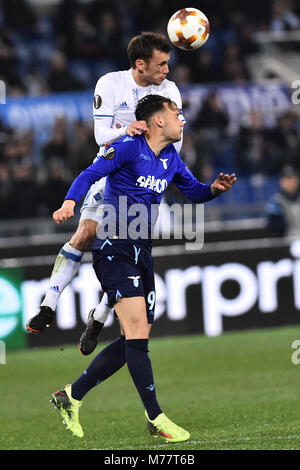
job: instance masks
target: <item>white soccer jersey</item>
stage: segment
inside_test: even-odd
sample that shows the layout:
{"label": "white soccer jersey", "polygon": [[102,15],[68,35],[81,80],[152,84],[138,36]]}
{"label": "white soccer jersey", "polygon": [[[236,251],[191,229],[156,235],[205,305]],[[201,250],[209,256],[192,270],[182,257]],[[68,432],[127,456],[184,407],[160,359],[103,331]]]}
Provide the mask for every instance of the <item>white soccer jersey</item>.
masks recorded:
{"label": "white soccer jersey", "polygon": [[[93,111],[95,135],[96,140],[100,147],[107,142],[111,142],[125,135],[127,126],[136,120],[135,111],[138,101],[145,96],[151,94],[158,94],[171,99],[175,102],[181,113],[182,111],[182,102],[179,90],[173,81],[165,79],[160,86],[151,85],[144,87],[137,85],[132,74],[132,69],[109,73],[101,77],[96,84],[93,107]],[[99,153],[102,154],[102,148]]]}
{"label": "white soccer jersey", "polygon": [[[160,86],[151,85],[144,87],[137,85],[132,74],[132,69],[128,70],[108,73],[100,78],[97,83],[95,89],[93,108],[94,126],[95,139],[99,146],[98,157],[104,153],[105,148],[104,143],[113,142],[125,135],[127,126],[136,120],[135,113],[136,106],[139,100],[145,96],[151,94],[158,94],[170,98],[175,103],[182,114],[182,102],[180,93],[175,83],[166,79],[162,82]],[[81,220],[90,219],[99,222],[103,215],[103,198],[106,178],[103,178],[92,185],[87,194],[81,209]],[[173,144],[179,153],[181,146],[182,140]]]}

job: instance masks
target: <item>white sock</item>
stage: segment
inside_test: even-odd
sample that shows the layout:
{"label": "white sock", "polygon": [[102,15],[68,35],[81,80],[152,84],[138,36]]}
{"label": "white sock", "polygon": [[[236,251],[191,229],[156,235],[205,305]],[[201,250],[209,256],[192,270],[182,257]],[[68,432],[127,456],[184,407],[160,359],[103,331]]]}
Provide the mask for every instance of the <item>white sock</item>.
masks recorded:
{"label": "white sock", "polygon": [[72,279],[77,273],[79,269],[82,257],[84,252],[78,250],[74,248],[67,242],[62,248],[59,253],[56,259],[51,275],[50,281],[50,285],[46,293],[46,295],[41,305],[50,307],[54,312],[61,294],[66,286],[70,283]]}
{"label": "white sock", "polygon": [[107,319],[109,315],[113,310],[112,308],[107,306],[108,299],[106,294],[105,292],[100,302],[95,309],[94,315],[94,319],[104,324]]}

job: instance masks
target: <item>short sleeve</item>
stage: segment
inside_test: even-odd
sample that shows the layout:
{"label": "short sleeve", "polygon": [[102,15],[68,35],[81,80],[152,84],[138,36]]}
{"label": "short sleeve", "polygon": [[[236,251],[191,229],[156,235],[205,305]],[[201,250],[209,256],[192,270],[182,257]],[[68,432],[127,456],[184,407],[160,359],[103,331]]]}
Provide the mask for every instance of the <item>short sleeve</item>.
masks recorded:
{"label": "short sleeve", "polygon": [[115,106],[114,101],[114,96],[112,84],[112,78],[110,74],[106,74],[98,80],[95,89],[93,103],[93,115],[94,119],[100,119],[104,117],[108,118],[112,122],[114,115]]}

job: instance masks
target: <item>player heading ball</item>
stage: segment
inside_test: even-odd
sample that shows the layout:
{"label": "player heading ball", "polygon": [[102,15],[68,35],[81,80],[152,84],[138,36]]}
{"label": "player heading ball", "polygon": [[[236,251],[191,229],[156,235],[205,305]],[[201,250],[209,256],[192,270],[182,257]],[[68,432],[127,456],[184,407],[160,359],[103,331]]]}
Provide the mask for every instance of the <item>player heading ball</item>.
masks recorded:
{"label": "player heading ball", "polygon": [[[109,306],[114,308],[121,327],[121,336],[105,348],[96,356],[82,375],[74,382],[52,395],[52,400],[75,435],[82,437],[83,431],[79,423],[79,410],[82,399],[90,389],[107,379],[114,374],[126,364],[133,382],[143,404],[148,427],[150,431],[160,436],[168,442],[182,442],[188,440],[190,436],[189,432],[172,422],[162,410],[157,399],[155,382],[148,347],[148,340],[155,313],[155,290],[153,261],[151,251],[151,240],[141,238],[134,240],[129,237],[123,240],[116,237],[103,240],[96,237],[93,244],[93,267],[104,291],[106,292]],[[107,175],[104,197],[104,203],[110,203],[118,214],[120,210],[120,196],[127,196],[127,214],[134,203],[143,204],[150,214],[152,205],[161,202],[163,191],[157,192],[154,187],[137,185],[138,179],[142,176],[152,175],[155,180],[164,178],[168,185],[172,180],[177,186],[191,201],[203,203],[230,189],[236,180],[235,175],[220,175],[211,185],[200,183],[187,168],[172,144],[180,139],[183,126],[177,106],[168,98],[157,95],[151,95],[139,101],[136,111],[136,116],[143,116],[147,124],[147,132],[133,137],[125,136],[111,146],[114,150],[109,152],[109,158],[102,157],[79,175],[73,183],[61,208],[54,213],[55,220],[61,222],[73,216],[75,205],[85,193],[92,183]]]}

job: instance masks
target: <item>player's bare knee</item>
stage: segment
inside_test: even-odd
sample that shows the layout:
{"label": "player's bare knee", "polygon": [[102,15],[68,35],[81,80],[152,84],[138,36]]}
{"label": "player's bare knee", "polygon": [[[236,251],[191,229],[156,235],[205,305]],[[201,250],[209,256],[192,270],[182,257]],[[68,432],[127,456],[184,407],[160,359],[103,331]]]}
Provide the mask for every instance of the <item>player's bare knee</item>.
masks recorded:
{"label": "player's bare knee", "polygon": [[149,337],[149,330],[147,322],[144,321],[144,319],[140,319],[136,318],[138,319],[133,319],[130,323],[127,328],[127,333],[126,335],[127,339],[145,339]]}
{"label": "player's bare knee", "polygon": [[[79,225],[77,230],[70,240],[70,245],[76,249],[81,251],[85,251],[89,246],[92,242],[96,234],[96,222],[92,221],[86,222],[88,221],[84,221],[79,224]],[[88,223],[91,222],[93,223]]]}
{"label": "player's bare knee", "polygon": [[91,242],[91,237],[89,232],[84,230],[82,230],[78,233],[74,234],[70,241],[70,245],[74,248],[80,251],[84,251],[87,249]]}

